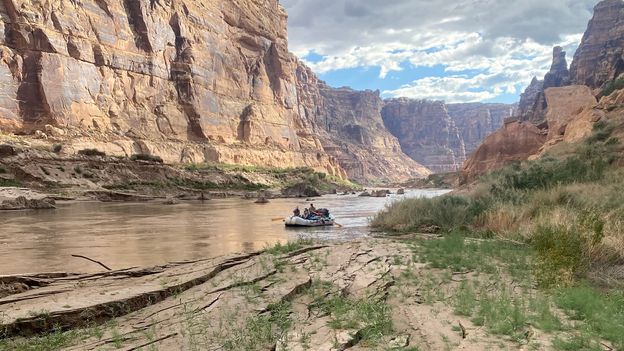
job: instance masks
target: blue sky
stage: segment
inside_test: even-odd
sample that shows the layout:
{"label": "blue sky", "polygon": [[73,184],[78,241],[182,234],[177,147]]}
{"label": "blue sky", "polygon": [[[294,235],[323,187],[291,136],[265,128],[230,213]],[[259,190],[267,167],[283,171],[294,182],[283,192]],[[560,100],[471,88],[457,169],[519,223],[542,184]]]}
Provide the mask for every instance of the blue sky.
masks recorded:
{"label": "blue sky", "polygon": [[562,45],[567,52],[569,63],[590,18],[597,0],[523,0],[300,0],[280,0],[289,14],[289,44],[292,51],[301,58],[325,81],[332,86],[349,86],[356,89],[379,89],[384,97],[404,97],[444,100],[448,102],[515,102],[533,76],[543,77],[550,65],[553,45]]}

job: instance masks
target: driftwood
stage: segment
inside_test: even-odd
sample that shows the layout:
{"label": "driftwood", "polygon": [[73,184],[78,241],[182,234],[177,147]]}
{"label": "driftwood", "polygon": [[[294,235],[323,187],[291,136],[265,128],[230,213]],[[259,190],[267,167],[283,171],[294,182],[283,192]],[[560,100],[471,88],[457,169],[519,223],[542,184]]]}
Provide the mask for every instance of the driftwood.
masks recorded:
{"label": "driftwood", "polygon": [[103,267],[109,271],[113,270],[101,262],[90,258],[82,255],[70,255],[73,257],[86,259],[87,260],[98,264]]}

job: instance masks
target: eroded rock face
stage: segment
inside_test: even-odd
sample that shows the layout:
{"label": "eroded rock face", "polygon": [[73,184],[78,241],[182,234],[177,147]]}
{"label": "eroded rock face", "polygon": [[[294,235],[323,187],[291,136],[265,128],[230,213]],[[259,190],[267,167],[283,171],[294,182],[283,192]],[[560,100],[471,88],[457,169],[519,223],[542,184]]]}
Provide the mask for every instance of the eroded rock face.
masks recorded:
{"label": "eroded rock face", "polygon": [[462,170],[461,179],[461,183],[467,183],[486,173],[500,168],[512,162],[525,160],[537,153],[547,140],[547,134],[531,123],[515,121],[507,123],[500,129],[486,138],[484,142],[466,162]]}
{"label": "eroded rock face", "polygon": [[[286,27],[287,15],[277,0],[251,0],[239,1],[217,0],[100,0],[37,2],[22,0],[7,0],[0,4],[0,130],[32,133],[48,126],[65,130],[65,135],[54,137],[66,144],[65,150],[76,150],[85,144],[98,145],[110,154],[154,153],[169,162],[215,162],[258,164],[286,167],[308,166],[345,178],[345,170],[323,147],[338,135],[319,135],[315,110],[305,111],[300,103],[320,96],[298,96],[308,90],[319,92],[318,81],[308,69],[309,81],[301,82],[298,73],[302,65],[288,52]],[[355,152],[341,160],[349,169],[375,167],[373,161],[364,166],[362,156]],[[389,162],[388,169],[404,155],[389,142],[382,147],[395,158]],[[372,169],[350,174],[367,176],[387,171]],[[357,139],[357,128],[351,131],[344,125],[343,131]],[[377,146],[381,146],[384,136],[369,138]],[[361,135],[374,135],[378,130],[364,130]],[[360,153],[371,152],[365,142]],[[321,101],[306,106],[326,106]],[[414,173],[409,172],[396,177],[408,177]],[[308,88],[302,88],[301,84],[313,84]]]}
{"label": "eroded rock face", "polygon": [[592,88],[600,88],[605,82],[618,78],[624,71],[624,0],[603,0],[595,6],[593,17],[590,21],[581,43],[575,54],[570,70],[573,83],[577,84],[586,85]]}
{"label": "eroded rock face", "polygon": [[558,46],[553,48],[553,60],[550,70],[545,76],[543,80],[539,80],[535,77],[522,95],[521,98],[517,115],[520,121],[528,121],[535,124],[539,124],[545,121],[547,107],[548,107],[545,95],[545,90],[549,88],[565,86],[570,84],[570,74],[566,59],[566,54],[561,47]]}
{"label": "eroded rock face", "polygon": [[314,133],[320,136],[323,148],[338,161],[350,177],[359,181],[369,182],[404,181],[414,178],[420,178],[430,174],[430,170],[412,159],[403,152],[399,140],[386,129],[381,113],[383,102],[378,91],[357,91],[347,88],[331,88],[321,81],[305,66],[301,64],[297,70],[299,105],[299,110],[303,122],[311,125]]}
{"label": "eroded rock face", "polygon": [[454,120],[450,117],[444,103],[440,101],[417,100],[402,98],[386,100],[382,112],[383,119],[388,130],[398,138],[404,151],[411,157],[435,172],[447,172],[457,170],[466,159],[466,151],[464,142]]}

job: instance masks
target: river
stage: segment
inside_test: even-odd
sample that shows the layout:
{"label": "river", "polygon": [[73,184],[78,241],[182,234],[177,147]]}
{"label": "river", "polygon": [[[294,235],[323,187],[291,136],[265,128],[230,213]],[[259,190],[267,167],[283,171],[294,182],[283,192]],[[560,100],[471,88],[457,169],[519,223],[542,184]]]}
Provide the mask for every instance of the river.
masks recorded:
{"label": "river", "polygon": [[282,221],[272,221],[273,218],[283,217],[291,213],[296,205],[302,210],[306,205],[305,199],[273,199],[269,204],[259,205],[250,200],[236,199],[211,200],[203,202],[185,202],[175,205],[164,205],[160,202],[133,203],[70,202],[59,204],[57,210],[4,212],[0,214],[0,274],[61,271],[74,272],[94,272],[103,270],[99,265],[71,256],[72,254],[83,255],[100,261],[114,269],[162,264],[177,261],[219,256],[239,252],[255,251],[276,243],[301,238],[313,238],[325,240],[351,240],[369,235],[368,219],[391,202],[404,197],[432,197],[444,194],[447,190],[408,190],[404,196],[393,195],[383,198],[332,195],[314,199],[315,208],[330,208],[337,222],[344,227],[291,229],[285,228]]}

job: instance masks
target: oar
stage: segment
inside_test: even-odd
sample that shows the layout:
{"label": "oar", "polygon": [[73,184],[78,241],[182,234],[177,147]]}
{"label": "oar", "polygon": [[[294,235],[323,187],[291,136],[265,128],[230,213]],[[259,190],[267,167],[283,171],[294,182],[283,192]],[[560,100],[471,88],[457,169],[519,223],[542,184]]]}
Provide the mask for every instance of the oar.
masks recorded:
{"label": "oar", "polygon": [[336,222],[334,222],[334,226],[335,224],[338,228],[342,228],[344,226]]}
{"label": "oar", "polygon": [[282,221],[285,219],[282,217],[278,217],[280,218],[274,218],[270,220],[272,221]]}

